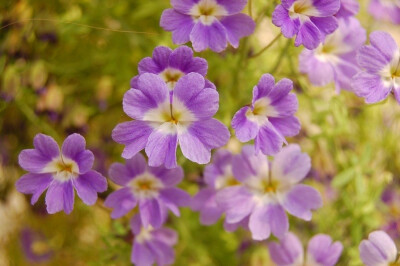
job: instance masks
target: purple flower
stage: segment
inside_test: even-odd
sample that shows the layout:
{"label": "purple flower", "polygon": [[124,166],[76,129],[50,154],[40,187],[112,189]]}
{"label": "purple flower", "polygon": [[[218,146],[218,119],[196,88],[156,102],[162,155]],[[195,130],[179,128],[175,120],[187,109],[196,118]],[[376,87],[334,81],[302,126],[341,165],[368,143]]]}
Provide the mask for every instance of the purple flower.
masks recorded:
{"label": "purple flower", "polygon": [[32,205],[36,203],[41,194],[47,189],[46,198],[47,212],[51,214],[64,210],[68,214],[73,210],[74,200],[74,187],[78,195],[86,205],[93,205],[97,199],[97,192],[104,192],[107,188],[107,181],[101,174],[91,169],[94,161],[94,157],[92,152],[85,149],[86,143],[84,138],[78,134],[72,134],[66,138],[60,150],[58,145],[52,137],[42,134],[37,134],[34,139],[34,149],[23,150],[19,156],[19,163],[22,168],[30,173],[23,175],[16,183],[16,187],[19,192],[27,194],[33,194],[31,201]]}
{"label": "purple flower", "polygon": [[207,187],[200,190],[192,200],[192,209],[200,212],[200,220],[202,224],[207,225],[214,224],[219,219],[223,212],[223,211],[217,203],[216,198],[217,192],[226,187],[234,186],[240,184],[233,175],[232,166],[233,155],[229,151],[220,149],[214,154],[212,163],[205,167],[204,178]]}
{"label": "purple flower", "polygon": [[370,3],[368,10],[371,15],[377,19],[380,20],[389,21],[395,24],[400,24],[400,2],[397,0],[390,1],[382,0],[371,0]]}
{"label": "purple flower", "polygon": [[324,41],[316,49],[312,50],[304,49],[299,57],[300,72],[307,74],[312,84],[319,86],[324,86],[334,81],[337,93],[342,89],[351,90],[352,77],[360,71],[356,58],[356,51],[366,42],[366,32],[359,22],[356,18],[350,17],[350,18],[338,20],[339,26],[337,30],[332,34],[327,36]]}
{"label": "purple flower", "polygon": [[352,84],[356,95],[365,98],[366,103],[375,103],[384,100],[392,90],[393,91],[396,99],[400,104],[400,50],[393,38],[386,32],[377,31],[370,34],[370,41],[371,45],[364,46],[359,49],[357,57],[360,67],[364,69],[364,71],[360,72],[355,76]]}
{"label": "purple flower", "polygon": [[44,235],[40,233],[27,228],[24,228],[21,232],[20,239],[23,253],[28,260],[33,263],[38,263],[47,261],[53,256],[53,252],[50,248],[47,240]]}
{"label": "purple flower", "polygon": [[273,242],[269,243],[269,250],[271,258],[278,266],[291,265],[309,265],[332,266],[336,264],[342,252],[343,248],[342,244],[338,241],[333,243],[330,236],[323,234],[318,234],[311,239],[308,244],[306,257],[304,260],[304,253],[302,245],[299,239],[292,233],[288,233],[279,243]]}
{"label": "purple flower", "polygon": [[235,131],[237,138],[242,142],[246,142],[255,138],[255,148],[257,152],[261,150],[265,155],[272,155],[278,152],[286,141],[284,136],[294,136],[298,134],[300,130],[300,124],[298,120],[294,115],[298,108],[298,103],[296,95],[290,92],[293,88],[293,84],[291,80],[285,78],[276,83],[272,75],[268,74],[264,74],[261,78],[258,84],[253,90],[253,98],[251,106],[245,106],[238,111],[233,118],[232,122],[232,126]]}
{"label": "purple flower", "polygon": [[360,7],[358,1],[356,0],[340,0],[341,3],[339,11],[335,14],[335,17],[340,18],[349,18],[355,16],[358,12]]}
{"label": "purple flower", "polygon": [[245,146],[241,154],[237,156],[233,159],[233,174],[241,184],[236,186],[225,188],[217,193],[217,203],[225,210],[227,223],[237,223],[249,217],[248,225],[254,240],[262,240],[268,238],[272,232],[276,237],[281,238],[288,232],[289,224],[285,210],[296,217],[306,220],[311,220],[312,215],[311,211],[322,206],[322,200],[320,194],[312,187],[298,183],[305,178],[311,167],[310,159],[307,154],[301,153],[299,146],[293,144],[284,148],[276,156],[272,163],[268,161],[267,157],[261,154],[255,154],[253,146]]}
{"label": "purple flower", "polygon": [[149,166],[156,166],[165,165],[168,169],[177,167],[176,156],[176,151],[178,143],[184,156],[190,160],[200,164],[209,163],[211,155],[211,149],[220,147],[227,143],[230,135],[228,129],[221,122],[212,118],[218,109],[219,103],[219,95],[215,89],[205,87],[205,80],[199,73],[189,73],[178,80],[170,101],[170,92],[166,83],[158,75],[146,73],[139,76],[136,89],[131,89],[124,94],[123,107],[126,114],[136,120],[118,124],[111,135],[116,142],[126,145],[121,157],[130,158],[144,148],[149,158]]}
{"label": "purple flower", "polygon": [[112,164],[109,171],[110,179],[117,184],[124,187],[108,195],[104,205],[114,209],[111,215],[112,218],[119,218],[127,213],[138,205],[141,222],[146,227],[150,225],[157,228],[161,226],[165,219],[168,209],[178,216],[180,215],[178,207],[187,205],[190,200],[190,196],[183,190],[176,188],[176,185],[181,182],[183,175],[183,171],[181,167],[170,169],[166,169],[163,167],[148,167],[145,158],[139,153],[132,158],[126,161],[126,164],[116,163]]}
{"label": "purple flower", "polygon": [[396,260],[397,256],[397,249],[392,239],[383,231],[375,231],[369,234],[368,240],[363,240],[359,246],[360,255],[361,259],[365,265],[369,266],[384,265],[395,265]]}
{"label": "purple flower", "polygon": [[[164,46],[157,46],[153,52],[153,57],[146,57],[139,62],[138,68],[139,74],[149,73],[158,74],[167,84],[170,90],[173,90],[178,80],[183,76],[191,72],[195,72],[205,77],[208,67],[207,62],[205,59],[198,57],[193,57],[193,50],[186,46],[179,47],[174,50]],[[136,88],[137,84],[138,76],[131,79],[131,88]],[[214,84],[206,79],[206,87],[211,88],[215,88]]]}
{"label": "purple flower", "polygon": [[156,229],[151,226],[143,226],[139,217],[136,214],[131,221],[131,229],[134,235],[133,246],[131,256],[131,262],[138,266],[147,266],[156,263],[159,265],[168,265],[174,262],[175,256],[173,248],[177,241],[177,235],[175,231],[167,228],[160,228]]}
{"label": "purple flower", "polygon": [[333,16],[339,11],[340,5],[340,0],[282,0],[282,3],[275,8],[272,17],[273,24],[281,28],[281,32],[285,37],[290,38],[296,35],[295,46],[303,45],[308,49],[315,49],[323,40],[325,36],[335,31],[338,26],[336,18]]}
{"label": "purple flower", "polygon": [[253,33],[255,26],[254,21],[247,15],[240,13],[246,5],[247,0],[171,0],[171,4],[173,8],[165,10],[161,17],[160,26],[167,31],[172,31],[172,36],[174,44],[183,44],[191,41],[195,51],[199,52],[209,48],[216,52],[222,52],[226,47],[229,42],[234,48],[238,47],[240,38],[247,36]]}

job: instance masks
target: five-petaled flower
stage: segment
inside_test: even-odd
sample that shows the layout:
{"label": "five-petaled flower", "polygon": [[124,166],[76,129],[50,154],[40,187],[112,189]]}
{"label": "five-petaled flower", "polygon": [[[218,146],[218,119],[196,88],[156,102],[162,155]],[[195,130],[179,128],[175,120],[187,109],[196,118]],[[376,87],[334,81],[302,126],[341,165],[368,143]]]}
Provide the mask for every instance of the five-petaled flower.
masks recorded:
{"label": "five-petaled flower", "polygon": [[216,200],[219,205],[225,210],[227,223],[237,223],[245,219],[249,219],[248,226],[252,234],[253,239],[258,240],[262,240],[268,238],[272,232],[277,238],[282,238],[288,232],[289,224],[285,210],[296,217],[306,220],[311,220],[312,215],[311,211],[321,207],[322,201],[320,194],[312,187],[298,183],[305,178],[311,167],[310,160],[307,154],[301,153],[299,146],[293,144],[284,148],[275,157],[272,163],[262,154],[255,154],[253,146],[247,146],[243,147],[242,153],[233,159],[233,173],[236,179],[241,183],[240,185],[228,187],[218,192]]}
{"label": "five-petaled flower", "polygon": [[175,44],[182,44],[191,41],[195,51],[199,52],[209,48],[216,52],[221,52],[227,47],[228,41],[233,47],[238,48],[240,38],[247,36],[253,33],[255,26],[254,21],[247,15],[240,13],[246,5],[247,0],[171,0],[171,4],[173,8],[164,11],[161,18],[160,25],[167,31],[172,31],[172,37]]}
{"label": "five-petaled flower", "polygon": [[73,210],[74,200],[74,187],[78,195],[86,205],[93,205],[97,199],[97,192],[104,192],[107,188],[107,181],[101,174],[91,169],[94,161],[94,157],[92,152],[85,149],[86,143],[84,138],[78,134],[73,134],[67,137],[64,142],[60,151],[59,147],[55,140],[51,137],[43,134],[37,134],[34,139],[34,149],[23,150],[19,156],[19,163],[21,167],[30,173],[26,174],[19,179],[16,184],[17,190],[22,193],[33,194],[31,200],[31,204],[36,203],[41,194],[47,189],[46,200],[47,212],[51,214],[64,210],[68,214]]}
{"label": "five-petaled flower", "polygon": [[117,142],[126,145],[121,157],[130,158],[144,148],[149,158],[149,166],[155,166],[165,165],[168,169],[177,167],[176,156],[176,151],[178,143],[184,156],[190,160],[200,164],[209,163],[211,155],[211,149],[223,146],[227,143],[230,135],[228,129],[221,122],[212,118],[219,106],[219,96],[216,90],[205,86],[205,80],[200,74],[192,72],[179,79],[175,86],[172,97],[166,83],[156,74],[145,73],[138,77],[137,88],[131,89],[124,95],[123,106],[125,113],[136,120],[119,124],[112,132],[113,139]]}
{"label": "five-petaled flower", "polygon": [[[203,58],[197,57],[193,57],[193,50],[186,46],[181,46],[173,50],[168,47],[163,46],[159,46],[154,49],[152,57],[146,57],[139,62],[138,69],[139,75],[132,78],[130,84],[132,89],[137,87],[137,81],[140,74],[149,73],[159,74],[167,84],[169,89],[173,90],[178,80],[183,76],[189,73],[194,72],[198,73],[204,77],[206,76],[208,68],[207,61]],[[206,79],[206,88],[216,88],[213,83]]]}
{"label": "five-petaled flower", "polygon": [[332,266],[336,264],[343,250],[343,245],[337,241],[333,243],[330,236],[323,234],[319,234],[310,239],[308,244],[306,257],[301,243],[297,236],[289,232],[285,236],[279,243],[273,242],[269,242],[269,251],[271,258],[277,266],[298,265]]}
{"label": "five-petaled flower", "polygon": [[399,265],[399,262],[396,263],[397,255],[397,249],[395,244],[391,238],[383,231],[375,231],[369,234],[368,240],[364,240],[360,243],[359,248],[360,255],[361,259],[366,266],[387,265]]}
{"label": "five-petaled flower", "polygon": [[147,266],[156,263],[159,265],[169,265],[173,263],[175,259],[174,251],[172,247],[177,243],[177,235],[174,230],[167,228],[154,228],[150,225],[144,227],[139,216],[135,215],[131,220],[131,229],[134,235],[133,246],[131,256],[131,262],[138,266]]}
{"label": "five-petaled flower", "polygon": [[389,33],[377,31],[370,34],[370,45],[367,45],[360,48],[358,52],[358,62],[360,66],[364,71],[360,72],[355,76],[352,84],[356,95],[365,98],[366,103],[375,103],[384,100],[393,91],[396,99],[400,104],[400,49]]}
{"label": "five-petaled flower", "polygon": [[294,115],[298,108],[298,103],[296,95],[290,92],[293,88],[293,84],[291,80],[285,78],[275,84],[274,76],[265,73],[261,78],[258,84],[253,90],[253,98],[251,106],[246,106],[240,109],[235,115],[232,120],[232,126],[235,131],[236,137],[242,142],[246,142],[255,138],[255,148],[257,152],[261,150],[265,155],[272,155],[277,153],[281,148],[284,142],[286,144],[285,136],[294,136],[298,134],[300,130],[300,124],[298,120]]}
{"label": "five-petaled flower", "polygon": [[323,41],[325,36],[334,32],[338,26],[336,18],[334,15],[339,11],[340,5],[340,0],[282,0],[282,3],[275,8],[272,19],[273,24],[280,28],[283,35],[288,38],[291,38],[296,35],[295,46],[303,45],[308,49],[314,49]]}
{"label": "five-petaled flower", "polygon": [[316,49],[312,50],[304,49],[299,57],[299,71],[307,74],[312,84],[319,86],[324,86],[334,81],[337,93],[342,89],[352,90],[351,81],[352,83],[352,77],[358,73],[360,69],[357,63],[356,56],[357,50],[366,42],[366,32],[357,19],[352,17],[346,19],[342,18],[338,19],[339,23],[338,29],[332,34],[327,36],[323,42]]}
{"label": "five-petaled flower", "polygon": [[175,187],[183,179],[183,171],[181,167],[171,169],[167,169],[163,167],[148,167],[145,158],[139,152],[131,159],[126,160],[126,164],[116,163],[112,164],[109,171],[110,179],[117,184],[124,187],[110,194],[105,201],[105,206],[109,207],[114,209],[111,215],[112,218],[119,218],[127,213],[138,205],[140,219],[142,224],[146,227],[150,225],[155,228],[160,227],[165,220],[168,210],[171,210],[174,214],[179,216],[179,207],[187,205],[190,200],[190,196],[184,191]]}

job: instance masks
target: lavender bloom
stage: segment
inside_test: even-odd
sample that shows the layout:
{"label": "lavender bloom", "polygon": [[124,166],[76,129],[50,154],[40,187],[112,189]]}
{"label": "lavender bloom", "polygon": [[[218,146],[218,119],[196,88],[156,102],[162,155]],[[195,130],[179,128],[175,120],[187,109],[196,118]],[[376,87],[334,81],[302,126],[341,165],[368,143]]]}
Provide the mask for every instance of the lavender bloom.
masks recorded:
{"label": "lavender bloom", "polygon": [[307,251],[306,259],[304,259],[304,254],[302,245],[299,239],[292,233],[288,233],[279,243],[273,242],[269,243],[269,250],[271,258],[278,266],[291,265],[308,265],[331,266],[336,264],[342,252],[343,248],[342,244],[338,241],[333,243],[330,236],[323,234],[319,234],[315,236],[309,241]]}
{"label": "lavender bloom", "polygon": [[[193,57],[193,50],[186,46],[181,46],[174,50],[164,46],[159,46],[154,49],[152,58],[148,57],[145,58],[140,61],[138,67],[139,74],[150,73],[158,74],[167,84],[169,89],[172,90],[175,86],[177,81],[183,76],[191,72],[195,72],[198,73],[204,77],[207,73],[208,65],[205,59],[198,57]],[[131,88],[136,88],[138,76],[131,79]],[[206,88],[216,88],[213,83],[206,79]]]}
{"label": "lavender bloom", "polygon": [[159,265],[168,265],[173,263],[175,255],[172,246],[176,244],[177,240],[177,235],[175,231],[167,228],[160,228],[156,229],[151,226],[143,226],[140,219],[136,214],[131,221],[131,229],[134,235],[133,246],[131,256],[131,262],[138,266],[147,266],[156,263]]}
{"label": "lavender bloom", "polygon": [[400,104],[400,50],[393,38],[386,32],[377,31],[370,34],[370,41],[371,45],[364,46],[359,49],[357,57],[360,67],[364,69],[364,71],[360,72],[355,76],[352,84],[356,95],[365,98],[366,103],[375,103],[384,100],[392,90],[396,99]]}
{"label": "lavender bloom", "polygon": [[73,210],[74,200],[74,187],[78,195],[86,205],[93,205],[97,199],[97,192],[104,192],[107,188],[107,181],[101,174],[91,169],[94,161],[94,157],[92,152],[85,149],[86,143],[84,138],[78,134],[72,134],[66,138],[60,150],[58,145],[52,137],[42,134],[37,134],[34,139],[34,149],[23,150],[19,156],[19,163],[22,168],[30,173],[23,175],[16,183],[16,187],[19,192],[27,194],[32,194],[31,203],[33,205],[44,191],[48,189],[46,197],[47,212],[51,214],[64,210],[68,214]]}
{"label": "lavender bloom", "polygon": [[253,146],[245,146],[241,154],[233,159],[233,174],[242,184],[237,186],[229,187],[222,190],[217,194],[217,203],[226,211],[226,223],[237,223],[249,217],[248,225],[254,240],[262,240],[268,238],[272,232],[276,237],[281,238],[288,232],[289,224],[285,210],[296,217],[306,220],[311,220],[312,215],[311,211],[322,206],[322,200],[320,194],[312,187],[298,183],[306,176],[309,171],[311,166],[310,159],[307,154],[301,153],[299,145],[289,145],[281,150],[276,156],[272,164],[263,154],[255,154]]}
{"label": "lavender bloom", "polygon": [[363,240],[359,246],[360,255],[361,259],[365,265],[369,266],[384,265],[395,265],[396,260],[397,256],[397,249],[392,239],[383,231],[375,231],[369,234],[368,240]]}
{"label": "lavender bloom", "polygon": [[33,263],[38,263],[47,261],[53,256],[53,252],[50,248],[44,235],[40,233],[27,228],[26,228],[21,231],[20,238],[22,249],[27,259],[28,260]]}
{"label": "lavender bloom", "polygon": [[338,92],[342,89],[351,90],[352,77],[360,71],[356,58],[356,51],[366,42],[366,32],[359,22],[356,18],[350,17],[352,18],[338,20],[339,28],[332,34],[327,36],[324,41],[314,50],[310,50],[304,49],[299,57],[299,64],[300,72],[307,74],[311,83],[317,86],[324,86],[333,81],[335,82],[336,91]]}
{"label": "lavender bloom", "polygon": [[209,163],[211,155],[211,149],[220,147],[227,143],[230,135],[228,129],[221,122],[212,118],[218,109],[219,101],[218,92],[214,89],[205,87],[205,80],[199,73],[190,73],[179,79],[173,91],[173,95],[170,100],[170,92],[166,84],[158,75],[146,73],[139,76],[136,88],[125,93],[123,101],[123,107],[126,114],[136,120],[118,124],[111,135],[116,142],[126,145],[121,157],[130,158],[144,148],[149,158],[149,166],[156,166],[165,165],[168,169],[177,167],[176,156],[176,150],[179,143],[183,155],[190,160],[200,164]]}
{"label": "lavender bloom", "polygon": [[183,179],[183,171],[181,167],[173,169],[166,169],[163,167],[148,167],[145,159],[139,152],[131,159],[127,160],[125,165],[120,163],[115,163],[111,165],[109,172],[110,179],[117,184],[124,187],[108,195],[104,205],[114,209],[110,217],[117,218],[123,216],[138,205],[141,222],[145,227],[151,226],[157,228],[161,226],[166,217],[168,208],[177,216],[181,215],[178,207],[187,205],[190,200],[190,196],[184,191],[175,187]]}
{"label": "lavender bloom", "polygon": [[371,0],[368,10],[369,12],[374,17],[379,20],[389,21],[393,23],[394,24],[400,24],[400,1],[398,0],[394,0],[390,1],[386,0]]}
{"label": "lavender bloom", "polygon": [[247,36],[253,33],[255,26],[254,21],[247,15],[240,13],[246,5],[247,0],[171,0],[171,4],[173,8],[165,10],[161,17],[160,26],[167,31],[172,31],[172,36],[174,44],[183,44],[191,41],[195,51],[199,52],[209,48],[216,52],[222,52],[226,47],[229,42],[234,48],[238,47],[240,38]]}
{"label": "lavender bloom", "polygon": [[300,124],[298,120],[294,115],[298,108],[298,103],[296,95],[290,92],[293,88],[293,84],[291,80],[287,79],[283,79],[276,84],[273,76],[269,74],[264,74],[261,78],[258,84],[253,90],[253,98],[251,106],[245,106],[238,111],[233,118],[232,122],[232,126],[235,131],[237,138],[242,142],[246,142],[255,138],[255,148],[258,153],[260,150],[267,155],[272,155],[278,152],[286,141],[284,136],[294,136],[298,134],[300,130]]}
{"label": "lavender bloom", "polygon": [[291,38],[296,35],[295,46],[303,45],[308,49],[315,49],[323,40],[325,36],[335,31],[338,26],[336,18],[333,16],[339,11],[340,5],[340,0],[282,0],[282,3],[275,8],[272,17],[273,24],[281,28],[282,33],[286,38]]}
{"label": "lavender bloom", "polygon": [[232,166],[233,155],[229,151],[220,149],[214,154],[212,163],[205,167],[204,178],[207,187],[200,190],[192,200],[192,209],[200,212],[200,220],[202,224],[207,225],[214,224],[219,219],[223,212],[223,210],[217,205],[216,198],[216,194],[223,188],[241,184],[233,177]]}
{"label": "lavender bloom", "polygon": [[358,12],[360,7],[358,1],[356,0],[341,0],[340,3],[341,3],[339,11],[335,14],[335,17],[340,18],[349,18],[355,16]]}

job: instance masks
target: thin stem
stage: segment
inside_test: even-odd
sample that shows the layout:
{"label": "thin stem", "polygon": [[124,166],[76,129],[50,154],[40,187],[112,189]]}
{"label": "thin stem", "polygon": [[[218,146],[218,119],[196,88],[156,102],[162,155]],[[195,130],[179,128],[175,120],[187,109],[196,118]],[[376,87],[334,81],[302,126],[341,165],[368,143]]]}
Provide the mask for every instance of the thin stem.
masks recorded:
{"label": "thin stem", "polygon": [[264,52],[270,48],[282,35],[282,33],[279,34],[267,45],[258,52],[248,57],[251,58],[255,58],[259,56]]}
{"label": "thin stem", "polygon": [[282,59],[286,53],[288,49],[289,48],[291,43],[291,39],[288,39],[288,40],[285,47],[284,48],[279,55],[278,59],[275,65],[269,73],[275,73],[276,71],[279,67],[282,61]]}
{"label": "thin stem", "polygon": [[252,9],[252,0],[249,0],[248,7],[249,16],[252,18],[253,18]]}

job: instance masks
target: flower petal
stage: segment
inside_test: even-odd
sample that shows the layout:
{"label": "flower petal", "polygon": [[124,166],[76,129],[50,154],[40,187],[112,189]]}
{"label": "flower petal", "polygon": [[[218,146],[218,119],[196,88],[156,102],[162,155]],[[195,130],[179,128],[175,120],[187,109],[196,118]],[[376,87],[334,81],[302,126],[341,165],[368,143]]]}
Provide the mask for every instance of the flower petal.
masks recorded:
{"label": "flower petal", "polygon": [[111,193],[106,199],[104,203],[105,206],[109,208],[113,208],[114,209],[111,214],[111,218],[115,219],[121,217],[127,213],[135,207],[137,203],[137,201],[133,196],[131,190],[128,188],[123,188],[118,190]]}
{"label": "flower petal", "polygon": [[154,255],[145,244],[141,244],[135,241],[133,245],[133,247],[131,255],[131,262],[139,266],[145,266],[152,265],[155,261],[155,257]]}
{"label": "flower petal", "polygon": [[138,153],[130,159],[126,160],[126,164],[116,163],[114,163],[110,166],[109,171],[109,178],[115,183],[122,186],[126,185],[132,178],[142,173],[146,170],[146,166],[147,164],[145,159],[143,155],[139,153]]}
{"label": "flower petal", "polygon": [[307,221],[311,220],[312,215],[311,210],[319,209],[322,205],[322,200],[320,195],[318,191],[311,187],[306,185],[298,184],[291,189],[285,196],[282,203],[284,208],[291,214],[297,217]]}
{"label": "flower petal", "polygon": [[89,171],[84,174],[80,175],[77,179],[73,180],[73,184],[76,190],[78,195],[86,205],[92,205],[96,202],[97,198],[97,192],[104,192],[107,188],[107,183],[106,178],[99,173],[93,170]]}
{"label": "flower petal", "polygon": [[321,37],[322,39],[321,33],[317,27],[310,21],[305,21],[300,27],[295,40],[295,45],[296,47],[301,45],[302,44],[306,48],[311,50],[317,48],[318,46],[321,42]]}
{"label": "flower petal", "polygon": [[255,24],[253,20],[248,16],[244,14],[240,13],[241,14],[237,14],[230,16],[223,17],[220,21],[225,28],[227,33],[227,39],[231,45],[235,48],[238,48],[239,44],[239,40],[243,37],[251,35],[254,31],[255,27]]}
{"label": "flower petal", "polygon": [[235,131],[235,134],[238,139],[242,142],[246,142],[251,140],[255,138],[257,134],[259,129],[257,123],[256,123],[252,121],[247,118],[246,113],[252,109],[248,106],[246,106],[238,110],[234,116],[231,123],[232,123],[232,127]]}
{"label": "flower petal", "polygon": [[23,175],[16,183],[16,187],[19,192],[26,194],[32,194],[31,203],[32,205],[36,203],[41,194],[47,189],[50,184],[52,180],[52,178],[51,174],[43,174],[30,173]]}
{"label": "flower petal", "polygon": [[203,58],[197,57],[193,57],[193,53],[192,49],[186,46],[180,46],[171,53],[169,60],[169,66],[180,70],[186,73],[196,72],[203,76],[205,76],[207,72],[208,66],[207,61]]}
{"label": "flower petal", "polygon": [[94,160],[94,156],[92,152],[86,149],[86,142],[83,136],[77,133],[70,135],[65,139],[61,149],[63,156],[67,157],[75,161],[78,165],[80,174],[83,174],[87,172],[92,168]]}
{"label": "flower petal", "polygon": [[200,52],[209,48],[215,52],[220,52],[224,50],[227,46],[227,34],[225,29],[223,25],[216,19],[211,25],[205,25],[198,21],[194,26],[190,34],[190,39],[192,43],[193,48],[196,52]]}
{"label": "flower petal", "polygon": [[49,186],[48,189],[45,200],[47,208],[47,212],[50,214],[53,214],[62,210],[67,214],[71,213],[73,209],[74,201],[74,195],[73,186],[71,181],[62,182],[56,181],[58,180],[53,180]]}
{"label": "flower petal", "polygon": [[190,41],[190,35],[195,24],[191,16],[185,15],[175,11],[174,9],[167,9],[163,11],[161,16],[160,25],[164,30],[168,31],[172,31],[172,39],[175,44],[183,44]]}
{"label": "flower petal", "polygon": [[303,247],[300,241],[294,234],[289,232],[285,236],[279,243],[273,242],[268,244],[269,251],[271,258],[278,266],[289,265],[295,265],[295,262],[302,266],[303,262]]}
{"label": "flower petal", "polygon": [[176,156],[176,152],[178,141],[176,134],[165,133],[164,131],[168,131],[171,123],[165,123],[157,129],[153,131],[149,137],[145,150],[148,157],[148,162],[149,166],[155,167],[163,165],[168,169],[177,167]]}
{"label": "flower petal", "polygon": [[139,202],[139,206],[141,221],[144,227],[148,227],[150,225],[154,227],[155,228],[159,228],[163,223],[164,218],[162,214],[161,208],[157,200],[155,199],[148,199],[150,200],[146,200]]}
{"label": "flower petal", "polygon": [[321,265],[331,266],[336,265],[337,261],[338,261],[343,249],[343,245],[339,242],[332,243],[332,240],[330,236],[322,234],[318,234],[312,238],[309,242],[307,250],[307,260],[318,263]]}

